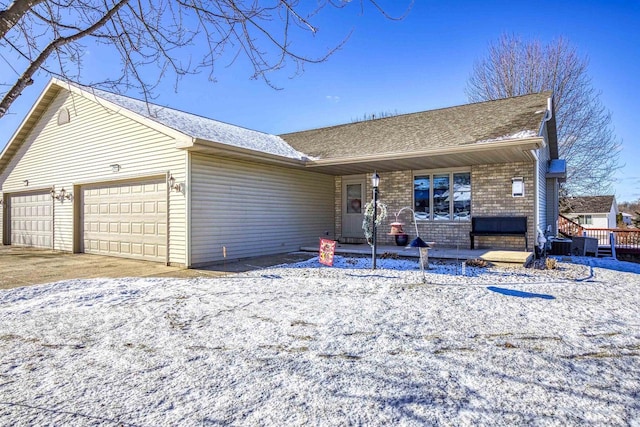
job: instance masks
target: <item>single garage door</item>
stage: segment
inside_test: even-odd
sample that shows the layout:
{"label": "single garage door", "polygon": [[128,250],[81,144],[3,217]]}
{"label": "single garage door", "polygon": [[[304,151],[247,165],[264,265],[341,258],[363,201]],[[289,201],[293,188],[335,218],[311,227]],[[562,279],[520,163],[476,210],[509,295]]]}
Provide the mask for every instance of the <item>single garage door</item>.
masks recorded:
{"label": "single garage door", "polygon": [[53,201],[49,191],[46,192],[15,194],[10,195],[10,225],[11,245],[26,246],[40,248],[53,248]]}
{"label": "single garage door", "polygon": [[112,183],[82,187],[83,225],[83,252],[88,253],[165,262],[167,253],[167,185],[164,179],[120,183]]}

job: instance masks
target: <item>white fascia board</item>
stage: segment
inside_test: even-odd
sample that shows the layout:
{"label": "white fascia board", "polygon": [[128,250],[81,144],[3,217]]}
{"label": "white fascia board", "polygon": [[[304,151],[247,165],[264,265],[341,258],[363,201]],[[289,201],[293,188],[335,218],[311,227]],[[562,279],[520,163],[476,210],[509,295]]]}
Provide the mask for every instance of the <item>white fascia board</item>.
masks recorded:
{"label": "white fascia board", "polygon": [[329,159],[310,160],[305,162],[308,167],[346,164],[390,160],[398,160],[410,158],[434,156],[449,155],[492,150],[522,146],[523,151],[539,149],[545,145],[543,137],[535,136],[537,137],[522,138],[509,140],[473,143],[467,145],[418,151],[390,153]]}
{"label": "white fascia board", "polygon": [[17,137],[22,131],[25,127],[29,121],[30,117],[34,114],[36,109],[39,107],[43,99],[48,93],[53,85],[56,84],[57,86],[57,79],[52,78],[45,87],[39,96],[33,104],[28,112],[25,116],[21,123],[15,131],[4,148],[0,156],[2,160],[9,150],[15,143]]}

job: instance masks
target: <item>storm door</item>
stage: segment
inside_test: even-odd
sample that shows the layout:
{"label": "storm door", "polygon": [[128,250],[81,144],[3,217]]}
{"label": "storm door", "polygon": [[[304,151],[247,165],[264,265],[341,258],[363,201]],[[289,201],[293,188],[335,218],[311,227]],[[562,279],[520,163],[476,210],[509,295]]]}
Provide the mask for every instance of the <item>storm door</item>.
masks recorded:
{"label": "storm door", "polygon": [[362,223],[364,216],[364,206],[366,202],[365,197],[365,182],[363,178],[347,179],[343,180],[342,196],[342,236],[348,238],[364,238],[364,232],[362,228]]}

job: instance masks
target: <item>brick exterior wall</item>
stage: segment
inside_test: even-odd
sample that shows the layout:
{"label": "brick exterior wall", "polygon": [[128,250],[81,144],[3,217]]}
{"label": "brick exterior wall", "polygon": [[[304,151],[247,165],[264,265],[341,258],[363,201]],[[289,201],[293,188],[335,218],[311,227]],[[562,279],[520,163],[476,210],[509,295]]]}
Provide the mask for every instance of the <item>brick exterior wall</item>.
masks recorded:
{"label": "brick exterior wall", "polygon": [[[528,216],[529,249],[532,250],[535,239],[534,212],[535,208],[535,186],[534,163],[522,162],[518,163],[481,165],[471,167],[472,216]],[[382,245],[395,245],[394,237],[387,235],[390,229],[390,223],[395,221],[394,213],[405,207],[413,208],[413,170],[378,173],[381,178],[380,189],[380,200],[388,207],[388,215],[378,230],[378,243]],[[457,221],[418,221],[418,230],[421,238],[426,241],[432,241],[442,247],[452,247],[469,248],[470,242],[471,221],[455,220]],[[476,248],[524,250],[524,241],[522,237],[498,236],[494,237],[475,237]],[[341,239],[342,188],[342,177],[336,177],[336,197],[335,201],[336,217],[336,238]],[[416,234],[411,211],[405,210],[399,216],[399,220],[404,223],[404,230],[412,240]],[[525,193],[524,197],[512,197],[511,177],[524,177]],[[368,176],[366,180],[365,200],[370,202],[372,192],[370,180]]]}
{"label": "brick exterior wall", "polygon": [[[472,170],[472,215],[481,216],[524,216],[528,218],[527,225],[529,240],[529,250],[533,250],[536,234],[536,228],[534,223],[535,215],[535,163],[520,162],[518,163],[475,166]],[[476,248],[498,248],[524,250],[524,242],[522,237],[498,236],[494,237],[475,237]],[[524,197],[512,197],[511,177],[523,177],[525,189]]]}

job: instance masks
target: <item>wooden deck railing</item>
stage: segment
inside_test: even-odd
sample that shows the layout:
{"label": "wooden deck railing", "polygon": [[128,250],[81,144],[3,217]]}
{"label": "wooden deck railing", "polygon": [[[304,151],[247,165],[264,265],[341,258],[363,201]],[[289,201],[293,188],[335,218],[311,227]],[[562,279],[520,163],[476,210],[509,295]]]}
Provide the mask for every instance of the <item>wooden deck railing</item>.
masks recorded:
{"label": "wooden deck railing", "polygon": [[606,246],[610,246],[610,234],[613,233],[614,244],[616,252],[623,253],[640,253],[640,230],[636,229],[585,229],[586,236],[597,238],[599,245]]}
{"label": "wooden deck railing", "polygon": [[558,222],[558,231],[568,237],[579,236],[583,236],[584,227],[570,219],[562,215],[559,215]]}
{"label": "wooden deck railing", "polygon": [[558,231],[568,237],[579,236],[595,237],[598,241],[599,246],[611,246],[611,234],[613,233],[614,244],[616,252],[625,253],[640,253],[640,229],[628,229],[590,228],[586,228],[564,216],[560,215],[558,222]]}

